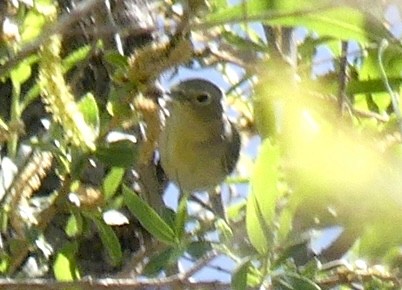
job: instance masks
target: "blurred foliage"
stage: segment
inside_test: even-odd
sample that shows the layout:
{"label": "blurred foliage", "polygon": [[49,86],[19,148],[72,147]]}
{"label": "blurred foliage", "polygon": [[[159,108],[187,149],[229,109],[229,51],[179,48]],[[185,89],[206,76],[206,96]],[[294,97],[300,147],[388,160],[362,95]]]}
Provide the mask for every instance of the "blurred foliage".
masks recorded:
{"label": "blurred foliage", "polygon": [[[154,286],[174,285],[179,288],[288,289],[400,289],[402,210],[402,163],[401,146],[402,120],[400,98],[402,79],[402,45],[384,14],[390,10],[402,12],[397,1],[296,1],[292,0],[208,1],[156,1],[118,0],[98,1],[7,0],[0,4],[0,246],[0,272],[3,277],[33,278],[40,277],[66,281],[80,281],[84,276],[99,277],[142,277]],[[183,68],[210,78],[208,71],[219,72],[223,78],[215,81],[226,89],[228,112],[242,135],[243,151],[236,170],[216,193],[180,196],[175,209],[162,206],[161,196],[166,189],[166,182],[156,161],[157,140],[161,125],[160,89],[155,81],[180,76]],[[200,270],[221,272],[214,276],[210,274],[193,277]],[[223,213],[216,209],[216,197],[222,200]],[[335,238],[328,233],[333,228],[341,229]],[[219,261],[216,257],[231,259],[231,266]],[[177,267],[178,263],[192,263],[187,267]],[[316,72],[323,64],[327,70]],[[231,282],[222,278],[229,273]],[[328,53],[322,61],[323,49]]]}

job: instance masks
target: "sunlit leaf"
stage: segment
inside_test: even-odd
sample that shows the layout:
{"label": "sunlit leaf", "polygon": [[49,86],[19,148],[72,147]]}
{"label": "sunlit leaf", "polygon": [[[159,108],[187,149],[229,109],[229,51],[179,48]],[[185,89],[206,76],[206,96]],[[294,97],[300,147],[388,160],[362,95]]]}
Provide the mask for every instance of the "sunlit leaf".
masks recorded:
{"label": "sunlit leaf", "polygon": [[66,72],[68,71],[78,63],[83,60],[87,57],[92,47],[88,45],[84,45],[67,55],[62,61],[63,71]]}
{"label": "sunlit leaf", "polygon": [[279,167],[280,156],[279,147],[271,144],[270,140],[266,139],[260,148],[259,156],[257,158],[253,174],[250,181],[251,191],[247,204],[247,213],[246,220],[247,230],[250,240],[255,248],[261,253],[265,253],[268,249],[268,242],[270,239],[267,235],[268,231],[273,229],[273,225],[276,203],[280,194],[278,187],[279,175],[278,167]]}
{"label": "sunlit leaf", "polygon": [[94,97],[92,93],[87,93],[86,95],[82,97],[78,104],[79,109],[83,115],[85,121],[93,130],[96,137],[99,133],[100,122],[98,106]]}
{"label": "sunlit leaf", "polygon": [[82,216],[78,213],[73,213],[75,214],[71,214],[67,221],[67,223],[65,229],[66,234],[70,237],[74,237],[81,233],[82,231],[83,225],[83,221]]}
{"label": "sunlit leaf", "polygon": [[346,40],[352,39],[364,42],[373,41],[379,41],[382,39],[390,39],[390,35],[381,22],[377,20],[371,15],[367,14],[361,9],[346,6],[338,6],[331,4],[331,1],[321,1],[319,2],[307,0],[297,2],[291,1],[274,1],[270,2],[255,0],[250,0],[228,8],[220,10],[212,14],[206,19],[210,25],[231,22],[243,22],[248,19],[255,21],[261,21],[270,25],[276,25],[296,27],[300,26],[308,28],[322,36],[331,36],[339,39]]}
{"label": "sunlit leaf", "polygon": [[20,85],[22,84],[30,77],[31,73],[31,67],[29,63],[25,62],[22,62],[12,70],[10,74],[11,78],[12,81],[14,85]]}
{"label": "sunlit leaf", "polygon": [[107,200],[112,197],[113,197],[120,184],[123,177],[125,171],[124,168],[114,167],[113,167],[106,176],[103,181],[103,189],[105,200]]}
{"label": "sunlit leaf", "polygon": [[80,274],[76,262],[76,255],[78,248],[76,242],[70,242],[65,245],[56,255],[55,260],[53,264],[53,270],[55,277],[58,281],[71,281],[76,280],[80,278]]}

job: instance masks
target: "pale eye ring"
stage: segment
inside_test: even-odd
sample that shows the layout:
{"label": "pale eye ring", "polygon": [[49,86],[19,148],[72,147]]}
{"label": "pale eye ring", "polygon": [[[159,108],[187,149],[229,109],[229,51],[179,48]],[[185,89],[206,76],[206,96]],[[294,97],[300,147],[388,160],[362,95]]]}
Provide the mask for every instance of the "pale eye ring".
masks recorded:
{"label": "pale eye ring", "polygon": [[196,102],[199,104],[205,105],[210,103],[211,101],[211,96],[207,93],[202,93],[198,94],[195,98]]}

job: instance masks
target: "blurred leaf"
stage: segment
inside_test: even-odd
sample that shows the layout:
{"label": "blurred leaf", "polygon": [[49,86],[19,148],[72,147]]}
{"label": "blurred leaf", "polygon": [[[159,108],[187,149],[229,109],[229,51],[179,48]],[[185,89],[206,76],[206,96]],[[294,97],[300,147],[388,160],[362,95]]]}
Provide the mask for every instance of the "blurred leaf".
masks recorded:
{"label": "blurred leaf", "polygon": [[176,227],[177,214],[173,209],[166,207],[165,206],[162,210],[161,217],[172,229]]}
{"label": "blurred leaf", "polygon": [[133,96],[133,91],[135,91],[135,86],[131,83],[123,83],[116,87],[112,87],[109,95],[108,102],[106,107],[108,112],[111,116],[125,120],[126,119],[134,117],[132,108],[128,105],[131,100],[131,96]]}
{"label": "blurred leaf", "polygon": [[181,241],[185,232],[185,225],[187,218],[187,210],[188,198],[189,194],[186,193],[182,195],[182,196],[179,203],[175,220],[175,230],[177,238]]}
{"label": "blurred leaf", "polygon": [[364,43],[369,42],[377,42],[383,39],[390,39],[390,35],[381,22],[369,14],[367,14],[362,10],[357,9],[345,6],[323,10],[317,9],[313,9],[312,12],[302,13],[298,16],[281,17],[271,20],[268,19],[266,22],[271,25],[281,25],[294,27],[297,26],[303,26],[317,33],[322,36],[329,36],[344,40],[356,40]]}
{"label": "blurred leaf", "polygon": [[235,45],[233,46],[237,48],[236,49],[249,51],[254,53],[259,52],[267,52],[268,48],[267,46],[262,43],[255,42],[247,38],[244,38],[240,36],[233,31],[229,31],[227,30],[222,33],[222,37],[230,44]]}
{"label": "blurred leaf", "polygon": [[9,266],[10,262],[10,257],[4,253],[0,253],[0,273],[5,274]]}
{"label": "blurred leaf", "polygon": [[247,204],[246,219],[246,225],[247,233],[251,243],[254,247],[261,255],[267,255],[269,241],[271,239],[268,226],[265,221],[262,215],[260,207],[259,207],[255,196],[249,196]]}
{"label": "blurred leaf", "polygon": [[56,255],[55,260],[53,266],[53,270],[55,278],[59,281],[71,281],[75,280],[80,279],[80,275],[79,270],[76,263],[76,255],[78,248],[76,242],[68,242]]}
{"label": "blurred leaf", "polygon": [[14,86],[19,86],[23,84],[31,75],[31,68],[30,64],[26,61],[22,61],[24,62],[21,62],[11,71],[10,76]]}
{"label": "blurred leaf", "polygon": [[[391,101],[389,93],[385,92],[381,93],[373,94],[371,97],[371,99],[374,103],[379,113],[386,112]],[[370,110],[374,111],[372,108],[372,107],[369,106]]]}
{"label": "blurred leaf", "polygon": [[268,2],[257,0],[250,0],[228,8],[220,10],[209,15],[206,20],[210,25],[232,22],[243,22],[247,17],[255,21],[262,21],[267,24],[272,25],[296,27],[301,26],[308,28],[322,36],[330,36],[344,40],[349,40],[353,39],[362,42],[379,41],[383,39],[390,39],[390,35],[381,22],[376,19],[371,15],[367,14],[361,9],[344,6],[340,7],[336,5],[331,4],[331,1],[321,1],[318,6],[316,1],[306,0],[296,2],[292,1],[272,1]]}
{"label": "blurred leaf", "polygon": [[189,244],[186,251],[192,256],[197,259],[201,258],[202,257],[208,252],[213,249],[212,248],[211,243],[207,241],[194,241]]}
{"label": "blurred leaf", "polygon": [[259,253],[264,254],[268,249],[268,242],[270,238],[267,234],[273,227],[276,203],[279,197],[280,193],[278,189],[279,171],[278,171],[280,156],[279,147],[271,144],[270,140],[266,139],[261,146],[260,150],[250,182],[251,189],[247,204],[246,220],[247,232],[251,242],[258,251]]}
{"label": "blurred leaf", "polygon": [[302,290],[321,290],[321,288],[315,283],[309,279],[297,273],[286,272],[284,275],[282,275],[276,279],[272,280],[275,282],[273,284],[275,289],[284,289],[295,290],[293,289]]}
{"label": "blurred leaf", "polygon": [[[389,79],[396,79],[400,80],[401,76],[402,68],[402,49],[399,45],[393,44],[392,43],[383,51],[382,60],[384,68]],[[378,59],[378,48],[371,48],[369,49],[365,49],[365,56],[363,59],[363,63],[359,71],[359,80],[381,80],[382,76],[380,71],[380,67]]]}
{"label": "blurred leaf", "polygon": [[103,245],[107,252],[113,266],[116,266],[122,263],[122,251],[121,246],[119,240],[116,235],[111,226],[104,223],[104,221],[92,215],[87,215],[95,224],[97,228]]}
{"label": "blurred leaf", "polygon": [[46,24],[46,17],[37,11],[33,9],[29,10],[25,18],[21,27],[21,35],[22,41],[26,43],[34,39],[39,36],[39,35],[42,31],[43,26]]}
{"label": "blurred leaf", "polygon": [[105,200],[107,200],[114,196],[121,182],[125,172],[124,168],[116,167],[112,167],[112,168],[104,179],[103,182],[103,189]]}
{"label": "blurred leaf", "polygon": [[84,60],[88,55],[91,50],[92,49],[90,45],[85,45],[70,53],[62,60],[63,72],[67,72],[68,71],[79,63],[79,62]]}
{"label": "blurred leaf", "polygon": [[124,69],[128,67],[128,57],[122,55],[116,51],[112,50],[114,51],[109,51],[105,53],[104,57],[107,62],[117,68],[119,68]]}
{"label": "blurred leaf", "polygon": [[165,222],[161,218],[152,208],[135,193],[130,189],[126,186],[123,186],[123,192],[125,203],[129,209],[132,214],[137,218],[146,230],[154,236],[161,241],[166,243],[170,245],[177,245],[177,238],[175,234],[173,229]]}
{"label": "blurred leaf", "polygon": [[365,230],[359,239],[358,248],[358,255],[362,257],[367,257],[373,259],[378,259],[389,254],[389,251],[395,247],[399,247],[402,243],[402,237],[398,234],[402,229],[402,224],[398,221],[402,220],[402,215],[399,207],[389,206],[388,211],[381,211],[381,216],[376,216],[375,220],[371,219],[366,221]]}
{"label": "blurred leaf", "polygon": [[220,235],[221,239],[220,239],[222,243],[228,243],[231,241],[232,241],[234,235],[232,230],[224,219],[219,218],[219,219],[216,220],[215,225],[215,226],[217,230]]}
{"label": "blurred leaf", "polygon": [[98,136],[99,134],[100,123],[98,106],[97,105],[96,101],[92,93],[87,93],[87,94],[83,96],[80,100],[78,104],[79,109],[83,115],[85,121],[94,132],[95,136]]}
{"label": "blurred leaf", "polygon": [[248,289],[247,286],[247,277],[249,269],[250,263],[249,259],[247,260],[242,263],[234,270],[234,274],[232,275],[231,288],[235,290],[243,290]]}
{"label": "blurred leaf", "polygon": [[127,168],[134,165],[137,159],[137,146],[132,142],[128,140],[122,140],[103,145],[98,145],[96,150],[95,155],[99,160],[110,166],[115,167]]}
{"label": "blurred leaf", "polygon": [[82,233],[83,227],[83,220],[82,216],[78,213],[74,213],[72,214],[71,214],[67,221],[66,228],[65,226],[65,231],[68,237],[75,237]]}
{"label": "blurred leaf", "polygon": [[[350,80],[347,85],[347,93],[355,95],[356,94],[371,94],[383,92],[387,92],[383,81],[384,80],[376,78],[378,79],[360,80]],[[390,78],[389,81],[391,85],[395,87],[399,85],[402,85],[402,78]]]}
{"label": "blurred leaf", "polygon": [[232,221],[240,220],[244,217],[245,213],[246,205],[247,201],[245,200],[243,200],[239,202],[231,205],[227,208],[226,213],[229,220],[234,220]]}
{"label": "blurred leaf", "polygon": [[165,270],[170,266],[177,262],[177,261],[183,254],[183,250],[179,248],[175,247],[170,247],[165,250],[152,256],[148,262],[145,266],[143,272],[143,274],[150,276],[155,276],[161,272],[163,270]]}
{"label": "blurred leaf", "polygon": [[310,241],[309,236],[308,234],[305,238],[305,235],[300,234],[296,236],[297,241],[292,241],[289,245],[289,240],[287,245],[284,244],[283,247],[284,247],[276,258],[275,263],[273,263],[273,268],[278,268],[290,258],[292,258],[297,261],[299,257],[304,261],[303,259],[304,259],[308,250],[308,244]]}

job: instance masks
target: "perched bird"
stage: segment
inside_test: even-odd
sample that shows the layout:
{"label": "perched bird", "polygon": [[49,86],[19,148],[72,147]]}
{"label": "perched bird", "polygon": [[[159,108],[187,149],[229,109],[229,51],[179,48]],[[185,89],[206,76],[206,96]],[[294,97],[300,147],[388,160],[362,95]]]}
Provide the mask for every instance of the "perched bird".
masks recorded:
{"label": "perched bird", "polygon": [[227,175],[233,171],[239,156],[240,146],[240,136],[234,126],[228,119],[224,112],[222,103],[224,94],[221,89],[209,81],[202,79],[188,79],[171,88],[166,107],[168,113],[166,117],[164,127],[161,132],[159,143],[160,158],[162,167],[170,181],[174,182],[183,192],[207,191],[212,189],[223,181]]}

